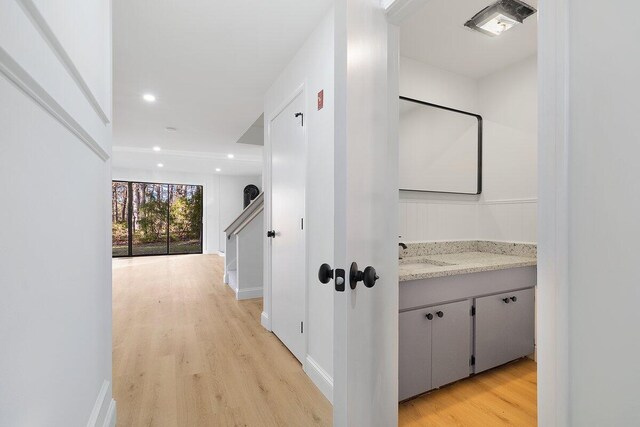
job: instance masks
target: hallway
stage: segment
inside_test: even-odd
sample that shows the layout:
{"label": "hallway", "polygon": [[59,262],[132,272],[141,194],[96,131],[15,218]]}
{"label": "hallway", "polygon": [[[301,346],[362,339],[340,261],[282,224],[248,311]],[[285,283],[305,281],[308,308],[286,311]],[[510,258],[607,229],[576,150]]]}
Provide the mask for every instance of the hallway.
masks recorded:
{"label": "hallway", "polygon": [[304,373],[301,366],[276,337],[260,326],[261,299],[236,301],[231,290],[222,283],[223,258],[213,255],[187,255],[183,256],[113,259],[113,359],[114,397],[118,404],[118,426],[238,426],[331,425],[332,409],[330,404]]}

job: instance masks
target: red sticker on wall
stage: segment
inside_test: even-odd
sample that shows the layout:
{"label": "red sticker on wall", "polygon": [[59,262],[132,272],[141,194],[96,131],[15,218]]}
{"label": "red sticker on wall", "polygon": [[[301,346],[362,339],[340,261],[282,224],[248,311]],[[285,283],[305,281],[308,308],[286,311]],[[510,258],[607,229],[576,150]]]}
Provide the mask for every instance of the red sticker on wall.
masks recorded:
{"label": "red sticker on wall", "polygon": [[317,99],[318,111],[322,109],[323,108],[324,100],[324,92],[322,89],[319,93],[318,91]]}

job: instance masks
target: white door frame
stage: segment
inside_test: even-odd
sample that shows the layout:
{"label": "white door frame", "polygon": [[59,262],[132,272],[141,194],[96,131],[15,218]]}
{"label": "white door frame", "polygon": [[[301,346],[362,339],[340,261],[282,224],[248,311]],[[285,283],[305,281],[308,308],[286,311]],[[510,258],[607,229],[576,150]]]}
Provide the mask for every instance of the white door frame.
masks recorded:
{"label": "white door frame", "polygon": [[[569,345],[568,234],[568,138],[567,134],[568,112],[568,25],[567,0],[538,0],[538,105],[539,130],[538,143],[538,280],[537,351],[538,373],[538,424],[545,426],[569,426]],[[391,40],[396,32],[399,24],[414,12],[424,6],[429,0],[382,0],[386,7]],[[389,40],[389,58],[399,54],[399,43]],[[390,91],[397,86],[390,83]]]}
{"label": "white door frame", "polygon": [[[264,214],[264,271],[263,298],[263,311],[261,315],[261,323],[264,328],[271,332],[272,326],[272,239],[266,237],[266,231],[272,229],[272,158],[271,125],[274,119],[298,96],[302,96],[303,102],[302,110],[304,123],[303,129],[305,154],[304,163],[308,163],[307,154],[308,148],[307,117],[307,85],[305,80],[272,112],[265,112],[265,126],[266,130],[264,150],[264,155],[266,159],[263,175],[264,179],[263,183],[265,194],[264,201],[265,205]],[[303,364],[306,364],[308,352],[308,276],[308,249],[307,228],[303,227],[304,249],[304,298],[304,331],[303,335],[304,345],[304,353]],[[304,218],[307,218],[306,186],[308,166],[305,170],[305,186],[303,192]]]}

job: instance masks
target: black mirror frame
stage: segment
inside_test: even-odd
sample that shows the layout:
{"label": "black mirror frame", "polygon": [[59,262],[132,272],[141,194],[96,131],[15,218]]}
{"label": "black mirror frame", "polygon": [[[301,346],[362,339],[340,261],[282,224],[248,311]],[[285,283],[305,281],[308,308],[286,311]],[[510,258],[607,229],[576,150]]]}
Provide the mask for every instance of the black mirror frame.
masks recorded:
{"label": "black mirror frame", "polygon": [[440,105],[403,96],[398,97],[401,100],[412,102],[423,105],[437,108],[474,117],[478,120],[478,138],[477,161],[477,190],[475,193],[459,192],[452,192],[432,190],[399,189],[399,191],[429,193],[452,194],[475,195],[480,195],[482,191],[482,164],[483,142],[483,119],[481,115]]}

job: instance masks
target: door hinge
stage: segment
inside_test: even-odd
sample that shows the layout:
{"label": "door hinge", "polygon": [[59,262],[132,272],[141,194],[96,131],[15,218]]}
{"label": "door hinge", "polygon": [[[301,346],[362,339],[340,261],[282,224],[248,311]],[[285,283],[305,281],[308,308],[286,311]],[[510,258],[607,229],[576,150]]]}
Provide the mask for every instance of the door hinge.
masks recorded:
{"label": "door hinge", "polygon": [[477,307],[473,306],[471,308],[471,316],[475,316],[476,314],[476,308]]}
{"label": "door hinge", "polygon": [[470,366],[475,366],[475,357],[473,354],[470,359]]}
{"label": "door hinge", "polygon": [[300,322],[300,327],[301,333],[305,333],[304,332],[303,322]]}
{"label": "door hinge", "polygon": [[304,230],[304,218],[301,218],[301,229]]}

